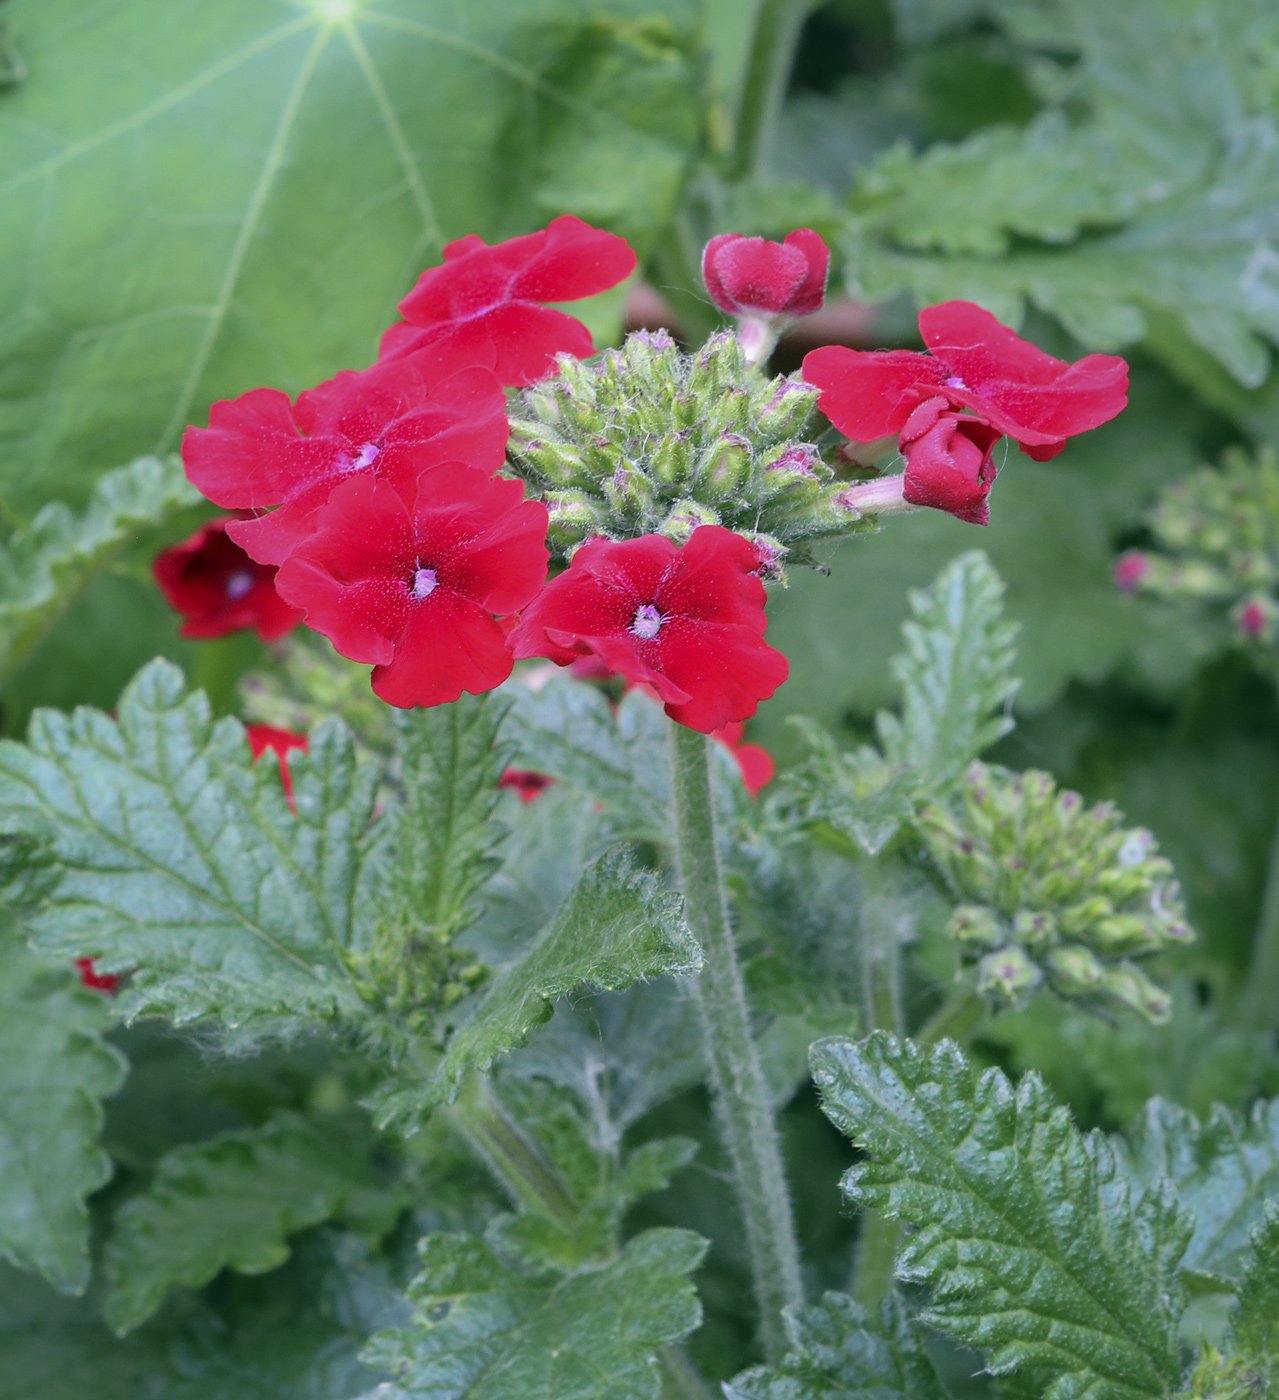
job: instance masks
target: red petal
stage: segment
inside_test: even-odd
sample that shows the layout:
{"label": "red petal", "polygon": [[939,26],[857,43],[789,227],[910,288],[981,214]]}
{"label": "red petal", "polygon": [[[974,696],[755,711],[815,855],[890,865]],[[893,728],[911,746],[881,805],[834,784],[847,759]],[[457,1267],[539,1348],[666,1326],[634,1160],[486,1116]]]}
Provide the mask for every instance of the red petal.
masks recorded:
{"label": "red petal", "polygon": [[332,449],[326,444],[311,443],[304,439],[293,419],[289,398],[277,389],[260,388],[234,399],[215,402],[210,411],[210,426],[206,429],[188,427],[183,439],[182,454],[188,478],[208,499],[223,507],[246,508],[278,504],[298,477],[326,464]]}
{"label": "red petal", "polygon": [[764,747],[751,743],[744,743],[735,748],[734,753],[740,768],[744,785],[753,797],[775,777],[776,766],[772,757]]}
{"label": "red petal", "polygon": [[765,613],[766,589],[756,573],[761,559],[754,545],[736,533],[719,526],[699,526],[678,554],[677,560],[659,590],[655,599],[660,612],[698,621],[742,625],[762,636],[766,627]]}
{"label": "red petal", "polygon": [[810,352],[803,361],[802,378],[820,391],[819,408],[841,432],[854,441],[869,442],[899,431],[920,399],[935,395],[944,375],[944,368],[930,357],[910,351],[860,352],[833,345]]}
{"label": "red petal", "polygon": [[786,309],[789,315],[800,316],[811,314],[823,307],[829,270],[830,250],[821,236],[811,229],[800,229],[789,233],[783,241],[786,245],[800,248],[807,260],[809,271]]}
{"label": "red petal", "polygon": [[721,309],[731,314],[759,312],[770,314],[782,314],[809,275],[808,257],[803,249],[756,237],[729,235],[712,240],[705,251],[703,265],[711,271],[712,296]]}
{"label": "red petal", "polygon": [[591,226],[572,215],[561,215],[547,227],[545,245],[526,265],[512,282],[512,297],[541,302],[564,302],[598,294],[615,286],[633,273],[637,265],[636,255],[622,238]]}
{"label": "red petal", "polygon": [[373,691],[386,702],[400,708],[433,706],[457,700],[463,691],[476,694],[495,688],[509,677],[513,661],[502,626],[479,606],[440,587],[413,610],[390,663],[377,666],[372,674]]}
{"label": "red petal", "polygon": [[769,698],[788,676],[788,663],[783,654],[764,643],[752,628],[709,624],[674,619],[659,632],[663,675],[690,695],[689,702],[666,705],[666,712],[673,720],[708,734],[732,722],[752,717],[760,701]]}

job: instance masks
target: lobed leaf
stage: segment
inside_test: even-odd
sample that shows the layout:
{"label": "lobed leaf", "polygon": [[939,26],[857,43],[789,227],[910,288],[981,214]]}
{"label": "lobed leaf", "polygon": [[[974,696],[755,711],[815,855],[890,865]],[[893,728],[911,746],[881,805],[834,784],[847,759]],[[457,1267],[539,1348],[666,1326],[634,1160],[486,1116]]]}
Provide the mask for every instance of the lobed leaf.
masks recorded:
{"label": "lobed leaf", "polygon": [[339,721],[324,721],[312,732],[310,754],[290,756],[297,816],[290,811],[273,764],[252,765],[242,728],[234,719],[214,722],[204,695],[187,693],[178,669],[158,659],[144,668],[121,696],[118,721],[86,708],[70,716],[37,711],[27,744],[0,743],[0,830],[39,843],[53,870],[53,892],[28,918],[35,942],[53,956],[94,956],[105,971],[135,971],[118,1004],[125,1017],[158,1013],[180,1023],[209,1019],[227,1028],[359,1014],[362,1004],[348,981],[340,954],[353,940],[363,914],[357,892],[376,780],[373,763],[357,761],[349,734]]}
{"label": "lobed leaf", "polygon": [[992,1372],[1039,1367],[1054,1374],[1045,1399],[1123,1400],[1164,1395],[1180,1383],[1177,1326],[1183,1302],[1175,1274],[1193,1225],[1168,1188],[1150,1190],[1136,1200],[1104,1137],[1081,1135],[1035,1074],[1014,1087],[998,1069],[978,1076],[951,1041],[928,1051],[879,1031],[861,1043],[830,1038],[813,1046],[812,1067],[828,1115],[869,1156],[843,1179],[849,1199],[916,1227],[898,1259],[898,1277],[931,1285],[934,1299],[923,1317],[967,1346],[989,1350]]}
{"label": "lobed leaf", "polygon": [[631,1240],[616,1259],[600,1268],[567,1275],[519,1273],[507,1266],[484,1241],[459,1235],[429,1235],[421,1244],[425,1268],[409,1290],[416,1309],[415,1326],[377,1334],[363,1355],[367,1364],[391,1372],[395,1382],[376,1394],[383,1400],[482,1400],[657,1400],[661,1385],[654,1350],[687,1334],[700,1323],[701,1309],[689,1277],[706,1252],[706,1241],[685,1230],[653,1229]]}
{"label": "lobed leaf", "polygon": [[36,1270],[63,1292],[80,1292],[89,1282],[89,1218],[84,1199],[110,1179],[111,1163],[97,1143],[103,1117],[101,1100],[118,1090],[128,1070],[123,1056],[101,1037],[111,1019],[102,994],[79,987],[71,971],[31,954],[11,933],[0,947],[0,1255],[23,1267]]}
{"label": "lobed leaf", "polygon": [[1279,1380],[1279,1205],[1273,1202],[1266,1207],[1261,1222],[1252,1235],[1253,1256],[1239,1291],[1238,1309],[1231,1321],[1236,1354],[1248,1366],[1257,1368],[1271,1387]]}
{"label": "lobed leaf", "polygon": [[755,1367],[725,1384],[726,1400],[871,1400],[945,1400],[946,1392],[920,1342],[899,1296],[894,1291],[885,1300],[876,1319],[846,1294],[827,1292],[819,1304],[788,1308],[785,1325],[793,1348],[779,1367]]}
{"label": "lobed leaf", "polygon": [[180,508],[198,503],[201,496],[187,483],[179,458],[144,457],[108,472],[96,482],[85,509],[77,515],[61,502],[50,502],[0,547],[0,684],[14,672],[48,634],[75,599],[120,550],[145,529],[158,525]]}
{"label": "lobed leaf", "polygon": [[271,1271],[289,1259],[289,1235],[337,1216],[383,1234],[394,1222],[399,1203],[371,1162],[369,1136],[336,1121],[321,1125],[293,1113],[281,1113],[261,1127],[222,1133],[208,1140],[176,1148],[161,1159],[146,1190],[130,1199],[116,1214],[103,1257],[105,1321],[119,1335],[127,1334],[155,1314],[172,1287],[201,1288],[226,1267],[248,1275]]}

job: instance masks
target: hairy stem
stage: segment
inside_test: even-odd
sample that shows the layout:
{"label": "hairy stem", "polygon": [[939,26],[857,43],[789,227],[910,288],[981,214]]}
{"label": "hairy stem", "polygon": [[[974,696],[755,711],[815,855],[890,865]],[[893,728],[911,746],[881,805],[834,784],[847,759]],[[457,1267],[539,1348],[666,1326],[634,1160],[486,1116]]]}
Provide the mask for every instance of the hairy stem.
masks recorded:
{"label": "hairy stem", "polygon": [[705,1033],[718,1127],[733,1164],[751,1264],[765,1352],[770,1360],[779,1360],[786,1348],[781,1310],[802,1300],[798,1246],[773,1112],[749,1022],[748,1008],[729,917],[718,851],[705,736],[679,725],[671,726],[677,841],[687,921],[703,950],[705,962],[696,984]]}
{"label": "hairy stem", "polygon": [[732,174],[739,177],[758,173],[784,99],[803,22],[813,5],[813,0],[757,0],[753,40],[741,88],[736,116]]}
{"label": "hairy stem", "polygon": [[1271,849],[1261,910],[1254,938],[1253,949],[1242,1007],[1243,1022],[1248,1028],[1274,1036],[1279,1030],[1279,826],[1277,826]]}
{"label": "hairy stem", "polygon": [[947,1038],[963,1044],[977,1028],[985,1015],[986,1005],[969,980],[956,985],[947,999],[913,1037],[920,1045],[931,1046]]}

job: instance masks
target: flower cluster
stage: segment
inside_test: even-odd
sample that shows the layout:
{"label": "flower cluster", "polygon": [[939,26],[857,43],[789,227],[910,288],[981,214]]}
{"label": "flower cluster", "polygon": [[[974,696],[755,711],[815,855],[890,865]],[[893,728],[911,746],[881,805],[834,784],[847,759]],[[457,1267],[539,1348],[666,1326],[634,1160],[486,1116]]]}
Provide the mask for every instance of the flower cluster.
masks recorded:
{"label": "flower cluster", "polygon": [[1279,632],[1279,453],[1265,447],[1254,456],[1237,449],[1226,452],[1220,470],[1206,468],[1167,489],[1147,520],[1160,551],[1129,550],[1116,560],[1113,578],[1120,589],[1201,603],[1231,618],[1237,636],[1248,645],[1270,650]]}
{"label": "flower cluster", "polygon": [[976,961],[978,990],[998,1003],[1019,1005],[1043,982],[1065,997],[1124,1006],[1156,1022],[1168,1018],[1170,999],[1130,960],[1191,940],[1171,865],[1156,853],[1155,839],[1144,828],[1124,828],[1122,815],[1108,802],[1086,808],[1078,793],[1057,790],[1049,775],[1032,770],[1018,775],[994,766],[973,764],[951,806],[926,806],[914,820],[931,856],[958,903],[947,929],[966,959]]}
{"label": "flower cluster", "polygon": [[[920,333],[930,353],[908,351],[862,352],[835,346],[811,351],[803,361],[803,378],[821,391],[820,409],[840,431],[857,444],[876,444],[896,434],[906,470],[893,480],[899,503],[939,508],[972,523],[987,524],[989,491],[997,470],[992,455],[995,444],[1006,434],[1036,461],[1047,461],[1063,450],[1067,439],[1111,420],[1127,405],[1127,364],[1118,357],[1094,354],[1071,364],[1054,358],[1019,337],[985,310],[967,301],[953,301],[924,309],[919,316]],[[849,504],[883,510],[890,506],[884,482],[876,481],[848,492]]]}

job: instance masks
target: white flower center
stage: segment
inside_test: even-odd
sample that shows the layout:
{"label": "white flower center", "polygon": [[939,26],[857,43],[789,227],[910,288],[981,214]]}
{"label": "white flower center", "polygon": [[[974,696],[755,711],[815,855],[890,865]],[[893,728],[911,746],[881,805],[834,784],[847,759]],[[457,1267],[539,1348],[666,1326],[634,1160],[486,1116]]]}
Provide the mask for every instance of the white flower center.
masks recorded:
{"label": "white flower center", "polygon": [[664,620],[656,607],[650,604],[640,606],[635,613],[630,629],[635,636],[642,639],[651,639],[655,637],[663,624]]}
{"label": "white flower center", "polygon": [[358,450],[353,458],[343,464],[345,471],[356,471],[368,468],[380,456],[380,448],[372,443],[365,443]]}
{"label": "white flower center", "polygon": [[967,391],[968,387],[961,377],[955,376],[947,378],[945,382],[946,386]]}
{"label": "white flower center", "polygon": [[243,598],[253,589],[255,582],[254,574],[250,570],[241,569],[235,571],[228,576],[224,588],[225,594],[228,599],[235,601]]}
{"label": "white flower center", "polygon": [[437,573],[431,568],[419,568],[415,571],[412,589],[412,594],[414,598],[419,600],[424,599],[430,595],[438,585]]}

